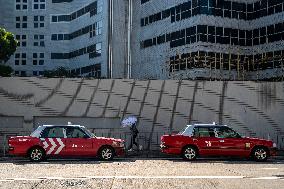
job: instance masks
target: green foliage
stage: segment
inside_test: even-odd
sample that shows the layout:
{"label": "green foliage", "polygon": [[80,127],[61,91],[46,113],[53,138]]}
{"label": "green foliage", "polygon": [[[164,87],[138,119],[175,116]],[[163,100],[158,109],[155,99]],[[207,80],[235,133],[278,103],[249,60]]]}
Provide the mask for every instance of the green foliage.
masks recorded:
{"label": "green foliage", "polygon": [[0,76],[5,77],[10,77],[13,71],[13,70],[10,66],[2,65],[0,63]]}
{"label": "green foliage", "polygon": [[1,28],[0,29],[0,62],[3,61],[5,62],[9,60],[10,56],[16,51],[17,45],[18,42],[15,39],[12,33],[11,32],[7,32],[5,29]]}
{"label": "green foliage", "polygon": [[58,67],[57,69],[44,71],[44,77],[76,77],[70,73],[66,68],[62,67]]}

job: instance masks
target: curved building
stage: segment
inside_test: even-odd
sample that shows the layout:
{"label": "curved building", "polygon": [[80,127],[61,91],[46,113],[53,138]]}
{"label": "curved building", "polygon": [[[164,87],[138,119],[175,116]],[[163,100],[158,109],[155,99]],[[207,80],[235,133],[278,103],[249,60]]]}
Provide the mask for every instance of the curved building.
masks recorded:
{"label": "curved building", "polygon": [[283,63],[284,51],[284,0],[278,0],[176,0],[141,0],[136,2],[133,12],[135,12],[133,21],[132,44],[136,47],[132,49],[133,65],[133,77],[142,78],[203,79],[218,80],[258,80],[283,79],[284,73]]}

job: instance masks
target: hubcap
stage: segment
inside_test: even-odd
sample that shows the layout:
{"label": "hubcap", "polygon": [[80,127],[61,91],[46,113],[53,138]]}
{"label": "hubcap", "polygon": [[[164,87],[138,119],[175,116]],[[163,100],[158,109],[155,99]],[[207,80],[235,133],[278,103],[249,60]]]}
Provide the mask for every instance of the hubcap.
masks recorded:
{"label": "hubcap", "polygon": [[112,156],[112,150],[108,148],[106,148],[102,150],[102,158],[108,160],[106,159],[110,159]]}
{"label": "hubcap", "polygon": [[266,158],[267,156],[267,152],[263,149],[257,149],[255,152],[255,156],[258,160],[262,160]]}
{"label": "hubcap", "polygon": [[195,150],[194,150],[191,148],[187,148],[184,153],[184,155],[187,159],[191,159],[195,158],[196,154]]}
{"label": "hubcap", "polygon": [[33,149],[35,150],[32,150],[31,155],[31,159],[35,160],[36,161],[40,160],[41,159],[43,155],[41,151],[42,150],[37,149]]}

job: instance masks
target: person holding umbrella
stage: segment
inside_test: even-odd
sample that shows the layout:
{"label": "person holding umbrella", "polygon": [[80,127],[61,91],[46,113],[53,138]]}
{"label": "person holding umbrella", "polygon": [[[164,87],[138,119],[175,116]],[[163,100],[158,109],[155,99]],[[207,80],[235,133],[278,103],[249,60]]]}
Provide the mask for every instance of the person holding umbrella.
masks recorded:
{"label": "person holding umbrella", "polygon": [[136,126],[136,123],[134,123],[130,128],[132,139],[131,137],[131,142],[129,147],[129,151],[133,151],[133,144],[135,145],[137,149],[139,149],[138,145],[136,141],[136,139],[138,135],[139,132]]}
{"label": "person holding umbrella", "polygon": [[139,132],[137,128],[137,118],[135,116],[131,116],[126,118],[121,122],[122,127],[130,127],[131,135],[131,141],[130,145],[128,149],[130,149],[127,151],[133,151],[133,143],[139,150],[138,142],[137,144],[136,139],[137,137]]}

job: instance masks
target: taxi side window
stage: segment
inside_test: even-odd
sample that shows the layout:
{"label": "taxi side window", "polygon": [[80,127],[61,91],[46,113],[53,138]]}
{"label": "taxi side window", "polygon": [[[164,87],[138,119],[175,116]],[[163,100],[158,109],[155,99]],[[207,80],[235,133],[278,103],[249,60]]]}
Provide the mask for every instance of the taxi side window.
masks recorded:
{"label": "taxi side window", "polygon": [[207,127],[198,127],[194,129],[194,137],[215,137],[214,131],[213,128]]}
{"label": "taxi side window", "polygon": [[237,138],[238,136],[238,135],[233,129],[226,127],[222,127],[218,128],[215,128],[214,131],[216,137],[219,138]]}
{"label": "taxi side window", "polygon": [[64,129],[66,130],[66,134],[67,138],[84,138],[86,134],[84,132],[77,128],[67,127],[69,128]]}
{"label": "taxi side window", "polygon": [[64,128],[58,127],[48,127],[44,129],[40,137],[43,138],[64,138],[63,129]]}

